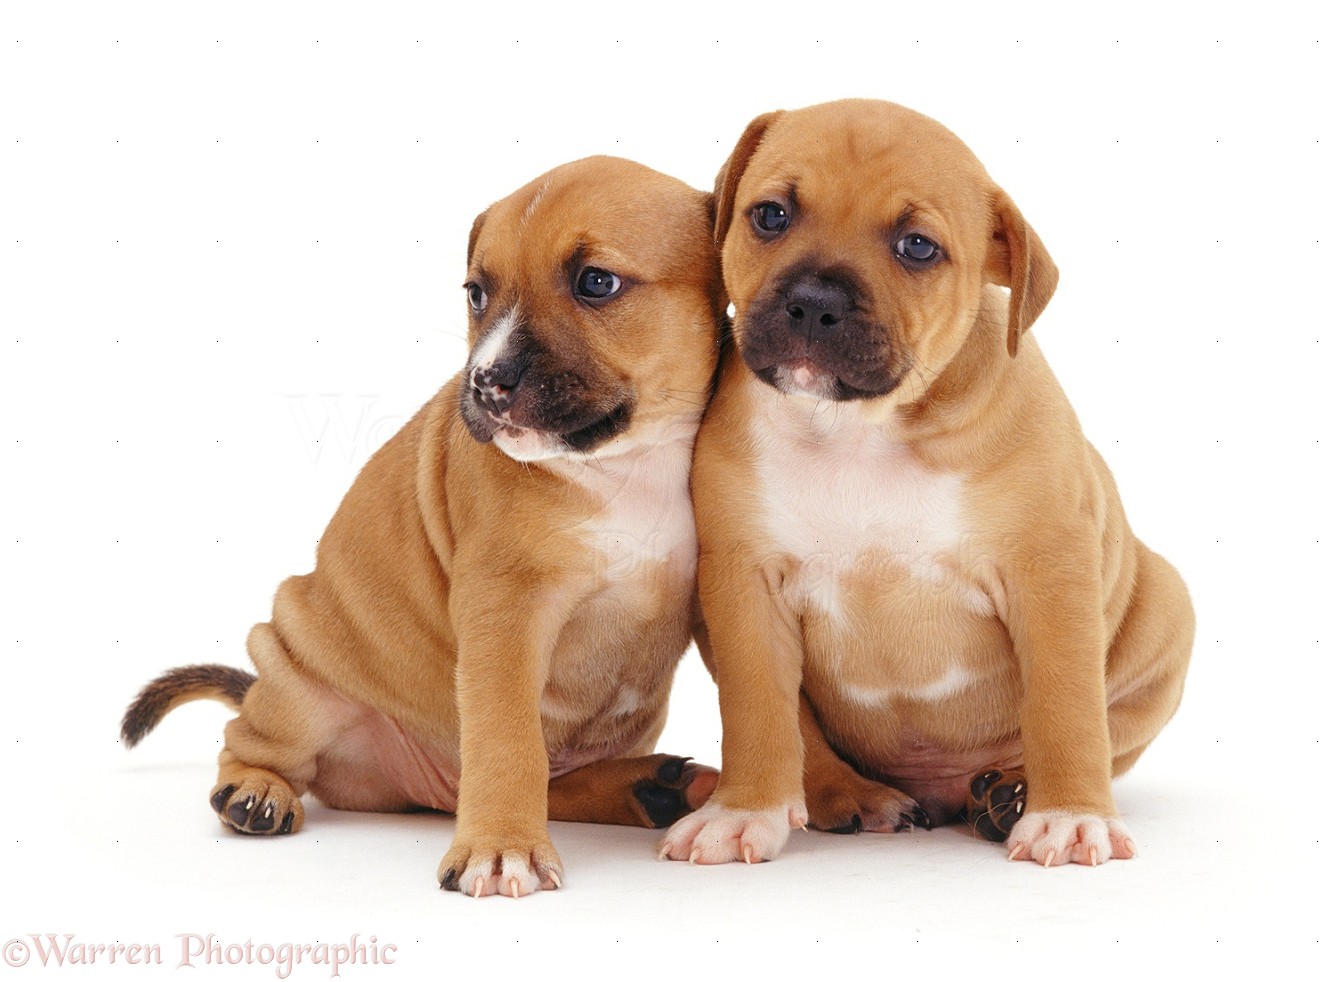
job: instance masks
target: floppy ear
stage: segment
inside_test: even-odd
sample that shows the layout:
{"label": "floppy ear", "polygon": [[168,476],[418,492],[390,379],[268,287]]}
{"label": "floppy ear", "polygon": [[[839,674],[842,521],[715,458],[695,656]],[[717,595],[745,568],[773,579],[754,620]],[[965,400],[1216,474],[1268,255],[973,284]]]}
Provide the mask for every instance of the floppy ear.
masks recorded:
{"label": "floppy ear", "polygon": [[774,111],[757,117],[749,124],[717,176],[713,198],[715,244],[720,248],[730,226],[737,187],[749,161],[772,122],[782,115],[782,111]]}
{"label": "floppy ear", "polygon": [[1057,285],[1058,270],[1041,241],[1005,192],[997,190],[995,194],[993,236],[987,259],[987,273],[991,281],[1010,288],[1007,346],[1010,357],[1016,356],[1021,335],[1028,330],[1052,297]]}
{"label": "floppy ear", "polygon": [[468,239],[466,257],[466,262],[471,265],[472,260],[478,238],[490,209],[490,207],[478,215],[472,224]]}

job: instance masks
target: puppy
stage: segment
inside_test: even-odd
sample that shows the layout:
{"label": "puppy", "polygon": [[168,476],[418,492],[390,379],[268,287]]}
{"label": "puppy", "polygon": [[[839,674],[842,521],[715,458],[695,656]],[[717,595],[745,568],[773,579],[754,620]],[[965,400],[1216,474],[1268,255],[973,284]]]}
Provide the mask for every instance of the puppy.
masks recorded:
{"label": "puppy", "polygon": [[175,705],[193,698],[219,698],[240,708],[228,726],[211,803],[224,825],[243,833],[271,835],[299,831],[307,790],[331,807],[378,811],[429,808],[458,813],[456,835],[437,872],[440,886],[479,896],[501,892],[516,896],[561,885],[564,870],[545,827],[550,818],[663,827],[708,796],[717,772],[651,752],[665,721],[669,686],[691,635],[697,545],[687,482],[693,442],[713,381],[723,314],[709,196],[628,160],[591,158],[558,168],[488,208],[474,223],[468,245],[469,358],[466,367],[366,464],[320,540],[314,572],[288,579],[278,588],[271,620],[252,629],[247,646],[259,677],[219,666],[173,670],[147,687],[127,712],[122,735],[133,746]]}
{"label": "puppy", "polygon": [[1010,858],[1093,865],[1136,852],[1113,802],[1110,781],[1132,765],[1179,704],[1193,637],[1193,613],[1179,574],[1131,535],[1108,468],[1090,444],[1036,345],[1023,337],[1054,292],[1058,273],[1037,235],[962,142],[933,120],[885,102],[855,100],[760,116],[745,132],[718,179],[716,228],[727,291],[735,306],[734,338],[697,445],[693,487],[700,542],[700,592],[723,714],[723,770],[712,800],[668,831],[662,854],[707,863],[775,857],[793,826],[893,829],[969,817],[980,835],[1009,842]]}

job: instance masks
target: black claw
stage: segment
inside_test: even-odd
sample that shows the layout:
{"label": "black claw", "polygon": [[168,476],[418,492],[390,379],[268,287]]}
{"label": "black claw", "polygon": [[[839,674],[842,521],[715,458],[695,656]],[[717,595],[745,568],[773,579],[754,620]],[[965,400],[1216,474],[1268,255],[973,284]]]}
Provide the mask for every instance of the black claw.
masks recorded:
{"label": "black claw", "polygon": [[926,811],[919,806],[915,806],[912,815],[912,823],[916,826],[925,829],[929,829],[932,827],[930,817]]}
{"label": "black claw", "polygon": [[458,878],[459,874],[457,870],[449,868],[440,882],[440,888],[443,890],[452,890],[457,889]]}
{"label": "black claw", "polygon": [[245,800],[234,803],[227,811],[227,817],[238,829],[246,826],[249,815],[254,803],[254,796],[250,795]]}
{"label": "black claw", "polygon": [[654,828],[666,828],[691,810],[682,792],[674,788],[664,787],[648,782],[643,782],[634,789],[635,797],[643,807],[648,818]]}
{"label": "black claw", "polygon": [[276,819],[272,803],[266,802],[262,809],[256,809],[256,814],[251,824],[251,829],[256,832],[267,832],[273,829],[276,823]]}
{"label": "black claw", "polygon": [[293,811],[288,811],[285,816],[278,830],[277,834],[284,835],[291,833],[294,822],[295,815]]}
{"label": "black claw", "polygon": [[682,780],[685,768],[691,758],[685,757],[672,757],[659,767],[657,775],[659,781],[671,785],[676,785]]}
{"label": "black claw", "polygon": [[230,784],[218,790],[210,799],[210,804],[214,811],[221,814],[227,802],[235,790],[235,786]]}
{"label": "black claw", "polygon": [[859,814],[854,813],[851,818],[848,824],[827,830],[833,834],[841,834],[845,835],[858,834],[862,831],[863,826],[861,818]]}

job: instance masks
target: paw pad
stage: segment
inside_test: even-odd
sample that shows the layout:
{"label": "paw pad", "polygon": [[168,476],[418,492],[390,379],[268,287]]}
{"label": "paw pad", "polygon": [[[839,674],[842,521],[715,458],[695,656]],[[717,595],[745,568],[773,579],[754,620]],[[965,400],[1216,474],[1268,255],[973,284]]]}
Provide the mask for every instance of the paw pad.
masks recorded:
{"label": "paw pad", "polygon": [[224,825],[242,834],[265,835],[287,835],[299,827],[300,805],[295,798],[276,787],[260,790],[243,787],[239,789],[235,784],[226,784],[216,789],[210,797],[210,804]]}
{"label": "paw pad", "polygon": [[691,790],[696,778],[706,771],[713,773],[710,768],[702,768],[686,757],[667,757],[658,768],[654,777],[641,780],[634,784],[633,793],[652,827],[657,828],[666,828],[693,810],[695,806],[690,799]]}
{"label": "paw pad", "polygon": [[965,809],[965,820],[979,837],[995,842],[1005,842],[1014,826],[1022,816],[1026,805],[1027,782],[1023,771],[1002,771],[993,769],[977,775],[970,784],[968,802]]}

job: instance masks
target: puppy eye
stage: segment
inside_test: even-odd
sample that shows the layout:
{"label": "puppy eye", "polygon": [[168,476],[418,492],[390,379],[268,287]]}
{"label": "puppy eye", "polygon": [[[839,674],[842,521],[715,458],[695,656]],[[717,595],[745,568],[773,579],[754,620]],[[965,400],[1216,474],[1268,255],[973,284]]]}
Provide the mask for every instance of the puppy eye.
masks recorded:
{"label": "puppy eye", "polygon": [[467,293],[468,303],[474,312],[479,314],[485,311],[488,301],[488,296],[484,289],[478,284],[474,282],[465,283],[465,289]]}
{"label": "puppy eye", "polygon": [[608,298],[617,293],[621,288],[621,279],[613,273],[594,267],[587,267],[579,274],[576,284],[576,292],[583,298],[594,300],[600,300]]}
{"label": "puppy eye", "polygon": [[913,233],[902,238],[896,243],[895,248],[896,253],[909,264],[916,266],[924,266],[932,263],[939,258],[941,254],[938,245],[921,234]]}
{"label": "puppy eye", "polygon": [[762,235],[771,236],[779,234],[789,226],[789,216],[783,206],[776,202],[768,201],[755,206],[752,210],[752,221],[755,227]]}

